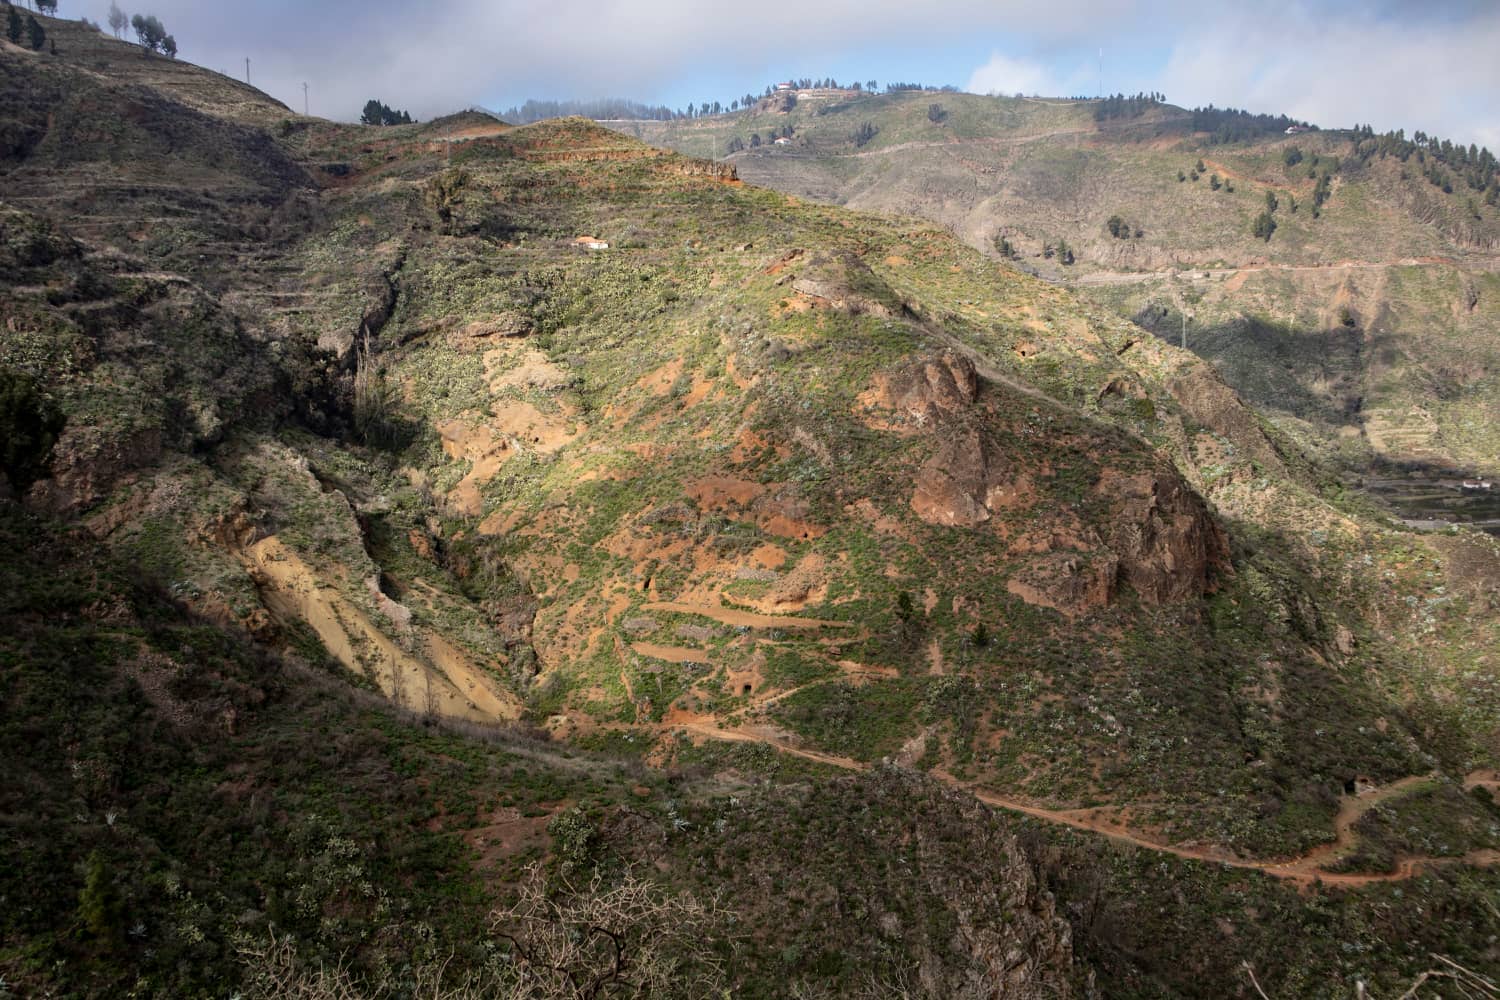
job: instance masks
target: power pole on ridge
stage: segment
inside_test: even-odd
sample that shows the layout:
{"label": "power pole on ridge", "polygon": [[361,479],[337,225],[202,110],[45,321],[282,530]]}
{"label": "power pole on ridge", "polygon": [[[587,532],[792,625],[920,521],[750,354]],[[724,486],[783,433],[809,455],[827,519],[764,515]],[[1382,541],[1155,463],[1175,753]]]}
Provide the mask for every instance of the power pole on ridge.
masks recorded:
{"label": "power pole on ridge", "polygon": [[308,83],[304,82],[302,86],[304,91],[304,115],[309,116],[308,89]]}
{"label": "power pole on ridge", "polygon": [[245,57],[245,79],[248,86],[250,83],[250,57]]}

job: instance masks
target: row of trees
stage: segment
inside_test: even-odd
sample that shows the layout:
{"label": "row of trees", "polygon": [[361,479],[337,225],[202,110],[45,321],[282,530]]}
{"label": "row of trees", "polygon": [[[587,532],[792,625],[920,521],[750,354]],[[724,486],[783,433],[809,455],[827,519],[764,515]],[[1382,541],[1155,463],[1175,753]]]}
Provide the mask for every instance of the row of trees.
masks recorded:
{"label": "row of trees", "polygon": [[[1315,153],[1305,155],[1299,146],[1292,145],[1283,150],[1282,159],[1288,174],[1292,173],[1305,162],[1305,177],[1315,181],[1313,196],[1312,213],[1314,218],[1320,217],[1322,207],[1331,195],[1331,176],[1340,169],[1340,161],[1338,157],[1325,156]],[[1297,211],[1296,200],[1292,198],[1290,211]]]}
{"label": "row of trees", "polygon": [[[111,2],[107,17],[107,22],[112,33],[117,39],[122,38],[127,25],[133,30],[140,45],[149,52],[159,52],[171,58],[176,58],[178,48],[174,37],[167,32],[162,22],[155,15],[140,15],[129,16],[115,2]],[[48,0],[55,10],[57,0]],[[43,6],[43,0],[37,0],[38,6]]]}
{"label": "row of trees", "polygon": [[1377,158],[1395,157],[1405,164],[1414,158],[1427,181],[1448,193],[1454,193],[1459,183],[1476,193],[1483,192],[1485,203],[1494,206],[1500,199],[1500,162],[1490,150],[1472,143],[1467,146],[1417,131],[1410,140],[1406,138],[1404,129],[1377,135],[1370,125],[1356,125],[1352,131],[1355,137],[1351,159],[1363,165]]}
{"label": "row of trees", "polygon": [[[778,84],[768,84],[760,95],[749,92],[728,101],[710,100],[689,103],[683,108],[674,109],[663,105],[652,105],[621,98],[585,100],[529,100],[500,113],[501,117],[514,124],[524,124],[551,118],[577,115],[597,120],[629,119],[667,121],[701,118],[751,109],[760,101],[776,94]],[[796,89],[838,89],[864,93],[880,93],[879,82],[874,79],[843,84],[831,77],[819,78],[799,78],[786,81]],[[912,82],[886,83],[883,91],[888,94],[909,91],[958,92],[959,88],[949,85],[938,87]]]}
{"label": "row of trees", "polygon": [[1211,133],[1208,141],[1212,144],[1225,144],[1249,141],[1269,134],[1284,133],[1290,126],[1312,131],[1317,127],[1280,115],[1253,114],[1247,111],[1230,108],[1218,109],[1211,104],[1206,107],[1195,108],[1191,112],[1191,131]]}
{"label": "row of trees", "polygon": [[[701,118],[750,109],[760,101],[775,94],[777,85],[768,83],[760,96],[749,92],[728,101],[710,100],[688,103],[685,108],[674,109],[663,105],[652,105],[626,99],[614,98],[586,100],[528,100],[501,113],[501,117],[515,124],[524,124],[551,118],[576,115],[598,120],[632,119],[666,121]],[[877,80],[856,81],[843,86],[832,77],[818,79],[804,78],[787,81],[798,89],[844,89],[860,92],[877,92]],[[927,89],[918,84],[893,84],[887,86],[887,91],[914,89]]]}
{"label": "row of trees", "polygon": [[1107,96],[1098,102],[1094,110],[1094,120],[1101,121],[1115,119],[1140,117],[1149,109],[1161,106],[1165,103],[1165,95],[1157,92],[1147,93],[1141,92],[1130,96],[1118,94]]}
{"label": "row of trees", "polygon": [[40,51],[46,43],[46,33],[34,16],[28,13],[23,21],[15,6],[7,4],[7,36],[10,42],[19,45],[24,43],[33,49]]}
{"label": "row of trees", "polygon": [[172,58],[177,55],[177,45],[173,36],[167,33],[162,23],[155,16],[135,14],[129,21],[142,47],[148,51],[157,51]]}
{"label": "row of trees", "polygon": [[383,126],[388,126],[414,123],[408,112],[395,110],[377,99],[370,99],[364,106],[360,120],[361,124]]}
{"label": "row of trees", "polygon": [[[1185,173],[1180,169],[1177,174],[1177,179],[1179,183],[1186,181],[1196,182],[1204,174],[1208,172],[1203,160],[1199,158],[1191,169]],[[1226,178],[1222,179],[1215,173],[1209,176],[1209,185],[1211,190],[1216,191],[1223,190],[1227,193],[1233,193],[1235,189],[1231,180]]]}

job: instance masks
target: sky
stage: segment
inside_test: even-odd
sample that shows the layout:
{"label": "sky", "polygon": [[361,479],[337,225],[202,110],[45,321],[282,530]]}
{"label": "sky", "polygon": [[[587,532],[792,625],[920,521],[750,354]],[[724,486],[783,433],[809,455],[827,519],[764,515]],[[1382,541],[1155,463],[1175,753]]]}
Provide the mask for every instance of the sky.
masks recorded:
{"label": "sky", "polygon": [[[460,0],[431,4],[377,0],[250,0],[208,5],[199,0],[152,0],[151,10],[177,39],[182,58],[243,78],[248,56],[251,82],[300,111],[306,81],[312,114],[352,121],[372,96],[423,119],[472,106],[503,109],[534,98],[624,97],[676,107],[737,97],[789,76],[950,84],[972,91],[1070,96],[1160,90],[1173,104],[1230,106],[1288,115],[1327,127],[1371,124],[1378,130],[1402,128],[1500,149],[1500,2],[1490,0],[1274,0],[1236,5],[1205,0],[1028,0],[814,0],[810,4],[690,2],[686,0]],[[104,21],[109,0],[61,0],[60,14]]]}

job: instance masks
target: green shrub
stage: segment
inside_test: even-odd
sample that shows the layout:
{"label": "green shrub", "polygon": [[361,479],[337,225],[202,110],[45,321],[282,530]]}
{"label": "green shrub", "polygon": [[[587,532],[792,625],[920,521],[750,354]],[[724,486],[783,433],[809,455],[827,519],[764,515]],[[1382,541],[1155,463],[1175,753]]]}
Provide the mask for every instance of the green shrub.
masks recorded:
{"label": "green shrub", "polygon": [[64,425],[64,419],[54,404],[41,393],[33,380],[23,373],[0,368],[0,469],[13,488],[22,493],[46,473],[53,448]]}

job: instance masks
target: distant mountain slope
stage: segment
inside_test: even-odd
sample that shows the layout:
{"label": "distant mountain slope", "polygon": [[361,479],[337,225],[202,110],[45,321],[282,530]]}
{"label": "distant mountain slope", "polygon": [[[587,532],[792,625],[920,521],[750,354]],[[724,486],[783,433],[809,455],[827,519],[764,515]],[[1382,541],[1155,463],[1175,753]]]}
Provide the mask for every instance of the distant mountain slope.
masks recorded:
{"label": "distant mountain slope", "polygon": [[[1018,254],[1017,265],[1078,287],[1081,292],[1176,342],[1189,313],[1189,346],[1213,362],[1233,385],[1298,435],[1356,470],[1374,459],[1500,468],[1500,427],[1483,416],[1500,408],[1500,215],[1491,190],[1469,186],[1464,169],[1409,150],[1404,160],[1375,139],[1344,132],[1269,133],[1248,141],[1215,144],[1210,133],[1194,132],[1194,116],[1169,106],[1096,122],[1095,103],[928,93],[861,96],[824,91],[804,96],[789,113],[766,110],[685,121],[610,123],[646,141],[705,156],[747,143],[729,157],[746,179],[806,197],[872,210],[919,215],[949,227],[971,245],[996,257],[1001,238]],[[1269,242],[1253,232],[1270,194],[1277,201]],[[791,129],[789,144],[748,146],[751,139]],[[1061,241],[1077,256],[1071,267],[1044,250]]]}

